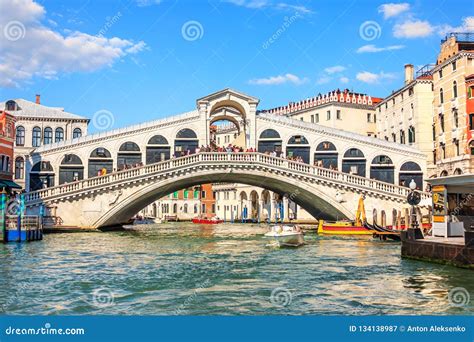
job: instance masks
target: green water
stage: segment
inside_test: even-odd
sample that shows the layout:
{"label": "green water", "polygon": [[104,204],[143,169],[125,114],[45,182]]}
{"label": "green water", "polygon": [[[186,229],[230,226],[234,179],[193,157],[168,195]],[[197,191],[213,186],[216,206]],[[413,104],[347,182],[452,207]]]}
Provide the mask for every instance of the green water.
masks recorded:
{"label": "green water", "polygon": [[[400,244],[377,241],[371,238],[323,237],[310,233],[306,235],[306,245],[295,249],[280,249],[269,245],[263,237],[267,227],[252,225],[229,225],[205,226],[178,223],[145,226],[138,231],[64,234],[47,235],[43,241],[20,244],[0,245],[0,312],[11,314],[77,314],[164,315],[186,314],[193,315],[344,314],[357,315],[380,314],[472,314],[474,298],[474,271],[440,265],[400,259]],[[449,292],[459,291],[450,301]]]}

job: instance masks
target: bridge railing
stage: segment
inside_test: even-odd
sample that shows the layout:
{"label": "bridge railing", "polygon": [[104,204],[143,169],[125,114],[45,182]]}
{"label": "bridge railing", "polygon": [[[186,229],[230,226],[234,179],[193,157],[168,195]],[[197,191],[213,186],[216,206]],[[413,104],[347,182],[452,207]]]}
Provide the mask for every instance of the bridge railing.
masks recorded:
{"label": "bridge railing", "polygon": [[[247,152],[204,152],[167,160],[130,169],[85,179],[48,188],[30,192],[25,194],[25,198],[26,202],[32,202],[59,195],[77,192],[82,190],[112,183],[124,181],[143,176],[154,174],[179,168],[195,164],[206,163],[221,163],[226,165],[239,164],[260,164],[314,176],[335,182],[367,188],[397,196],[407,196],[410,190],[408,188],[380,181],[325,168],[315,166],[282,158],[254,152],[249,153]],[[431,194],[421,192],[422,198],[428,198]]]}

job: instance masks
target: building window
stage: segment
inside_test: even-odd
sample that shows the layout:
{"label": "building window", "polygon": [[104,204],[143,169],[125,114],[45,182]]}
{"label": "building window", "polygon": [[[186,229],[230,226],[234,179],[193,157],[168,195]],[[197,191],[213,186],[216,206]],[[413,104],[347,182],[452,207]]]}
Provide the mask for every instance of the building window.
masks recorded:
{"label": "building window", "polygon": [[441,132],[444,132],[445,131],[444,118],[444,114],[440,114],[439,116],[440,122]]}
{"label": "building window", "polygon": [[207,204],[203,203],[201,205],[201,213],[206,213],[206,205]]}
{"label": "building window", "polygon": [[188,199],[189,193],[190,192],[186,189],[185,191],[184,189],[184,194],[183,195],[184,199]]}
{"label": "building window", "polygon": [[400,142],[401,144],[405,144],[405,132],[404,130],[400,130]]}
{"label": "building window", "polygon": [[453,98],[457,98],[457,82],[455,81],[453,81],[453,89],[452,87],[453,94]]}
{"label": "building window", "polygon": [[319,113],[316,113],[315,116],[315,122],[318,123],[319,121]]}
{"label": "building window", "polygon": [[216,205],[214,204],[213,203],[211,209],[213,214],[214,213],[216,212]]}
{"label": "building window", "polygon": [[470,151],[471,155],[474,155],[474,141],[472,141],[469,143]]}
{"label": "building window", "polygon": [[436,152],[436,150],[433,150],[433,164],[436,164],[437,157]]}
{"label": "building window", "polygon": [[440,80],[443,76],[443,73],[441,68],[438,73],[439,75]]}
{"label": "building window", "polygon": [[444,102],[443,90],[441,87],[439,91],[440,100],[440,104],[443,104]]}
{"label": "building window", "polygon": [[314,115],[311,115],[311,123],[312,123],[316,122],[314,120]]}
{"label": "building window", "polygon": [[16,129],[16,145],[19,146],[24,146],[25,142],[25,128],[22,126],[18,126]]}
{"label": "building window", "polygon": [[5,110],[8,111],[16,111],[17,109],[17,103],[15,101],[9,100],[11,101],[7,101],[5,106]]}
{"label": "building window", "polygon": [[374,120],[374,123],[376,123],[376,114],[374,112],[374,118],[373,116]]}
{"label": "building window", "polygon": [[78,138],[82,136],[82,132],[80,128],[75,128],[73,131],[73,139]]}
{"label": "building window", "polygon": [[468,91],[468,98],[474,98],[474,86],[469,86]]}
{"label": "building window", "polygon": [[434,123],[432,126],[432,138],[434,142],[436,139],[436,131]]}
{"label": "building window", "polygon": [[300,121],[304,121],[304,118],[302,117],[300,117]]}
{"label": "building window", "polygon": [[338,110],[336,112],[336,117],[339,121],[341,118],[341,112],[342,111]]}
{"label": "building window", "polygon": [[371,120],[371,113],[367,113],[367,122],[369,122],[370,124]]}
{"label": "building window", "polygon": [[24,175],[24,159],[21,157],[17,157],[15,160],[15,179],[23,179]]}
{"label": "building window", "polygon": [[412,126],[410,126],[408,130],[408,141],[410,144],[415,143],[415,128]]}
{"label": "building window", "polygon": [[455,149],[456,156],[459,156],[460,154],[459,144],[459,140],[455,139],[457,140],[454,141]]}
{"label": "building window", "polygon": [[396,134],[394,133],[392,133],[392,138],[393,142],[396,142]]}
{"label": "building window", "polygon": [[57,129],[56,127],[55,134],[55,142],[59,142],[64,140],[64,132],[63,128],[59,127]]}
{"label": "building window", "polygon": [[442,159],[445,159],[446,157],[446,151],[445,144],[441,144],[442,152]]}
{"label": "building window", "polygon": [[173,198],[177,199],[178,197],[178,191],[175,191],[173,194]]}
{"label": "building window", "polygon": [[453,122],[455,127],[457,128],[459,125],[458,115],[458,111],[457,110],[453,110]]}
{"label": "building window", "polygon": [[185,203],[183,206],[183,211],[186,215],[188,212],[188,204]]}
{"label": "building window", "polygon": [[38,127],[34,127],[32,133],[32,146],[35,147],[39,147],[41,144],[41,129]]}
{"label": "building window", "polygon": [[455,71],[456,71],[457,65],[456,66],[456,61],[453,61],[452,64],[452,70]]}
{"label": "building window", "polygon": [[196,203],[194,206],[194,214],[197,214],[198,212],[198,206]]}
{"label": "building window", "polygon": [[53,140],[53,133],[52,128],[48,127],[47,126],[44,130],[44,144],[51,144]]}
{"label": "building window", "polygon": [[469,116],[469,128],[470,130],[474,130],[474,113],[470,113]]}
{"label": "building window", "polygon": [[331,111],[327,111],[327,120],[330,120],[331,118]]}
{"label": "building window", "polygon": [[204,191],[201,191],[201,198],[204,199],[206,198],[206,191],[202,190]]}

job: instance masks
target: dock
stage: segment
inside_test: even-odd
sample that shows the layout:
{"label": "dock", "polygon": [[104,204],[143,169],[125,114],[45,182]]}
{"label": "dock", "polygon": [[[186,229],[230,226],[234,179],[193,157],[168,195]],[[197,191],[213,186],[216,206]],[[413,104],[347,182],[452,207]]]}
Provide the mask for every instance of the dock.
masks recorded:
{"label": "dock", "polygon": [[432,262],[451,265],[464,268],[474,269],[474,244],[467,242],[465,237],[436,237],[414,238],[407,232],[402,232],[401,238],[402,242],[401,252],[402,258],[412,259]]}

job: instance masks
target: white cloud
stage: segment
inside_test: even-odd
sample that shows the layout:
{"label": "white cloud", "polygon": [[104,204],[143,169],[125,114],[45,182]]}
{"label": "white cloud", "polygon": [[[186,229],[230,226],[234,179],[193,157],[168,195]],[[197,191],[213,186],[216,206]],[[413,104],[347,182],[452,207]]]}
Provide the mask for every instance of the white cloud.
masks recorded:
{"label": "white cloud", "polygon": [[388,3],[380,6],[379,5],[378,11],[379,13],[383,13],[384,19],[386,19],[397,16],[402,13],[407,11],[410,9],[410,5],[407,3]]}
{"label": "white cloud", "polygon": [[[118,60],[129,54],[135,54],[145,49],[146,45],[143,41],[137,42],[116,37],[110,38],[100,37],[76,31],[63,34],[48,27],[41,23],[45,16],[44,8],[31,0],[0,0],[0,27],[5,28],[0,34],[0,86],[15,87],[36,77],[51,79],[58,78],[61,73],[84,72],[91,72],[111,65]],[[16,31],[5,30],[12,22],[16,23]]]}
{"label": "white cloud", "polygon": [[343,76],[343,77],[340,78],[339,81],[344,84],[350,83],[348,82],[350,81],[349,78]]}
{"label": "white cloud", "polygon": [[249,84],[256,85],[277,85],[287,83],[291,83],[297,85],[299,85],[307,82],[309,80],[306,78],[301,78],[293,74],[289,73],[288,73],[284,75],[273,76],[266,78],[253,79],[249,81]]}
{"label": "white cloud", "polygon": [[372,44],[368,44],[361,47],[357,49],[356,53],[375,53],[379,52],[397,50],[402,49],[406,46],[402,45],[392,45],[384,47],[378,47]]}
{"label": "white cloud", "polygon": [[136,0],[136,2],[137,6],[141,7],[145,7],[157,4],[159,4],[163,1],[159,0]]}
{"label": "white cloud", "polygon": [[471,16],[463,18],[461,26],[453,27],[449,25],[445,25],[441,26],[438,30],[440,35],[444,36],[445,35],[452,32],[474,32],[474,16]]}
{"label": "white cloud", "polygon": [[394,36],[397,38],[412,38],[425,37],[430,35],[434,32],[435,28],[427,21],[415,20],[416,21],[409,20],[400,24],[396,24],[393,29]]}
{"label": "white cloud", "polygon": [[361,72],[357,73],[356,77],[359,81],[370,84],[376,84],[380,82],[382,80],[390,80],[396,78],[395,74],[389,73],[384,73],[383,71],[377,74],[366,71]]}
{"label": "white cloud", "polygon": [[340,73],[341,72],[347,69],[346,68],[346,67],[340,65],[336,65],[334,66],[325,68],[324,71],[328,74]]}
{"label": "white cloud", "polygon": [[331,81],[332,81],[332,77],[325,75],[320,77],[316,80],[316,84],[320,85],[328,83]]}

